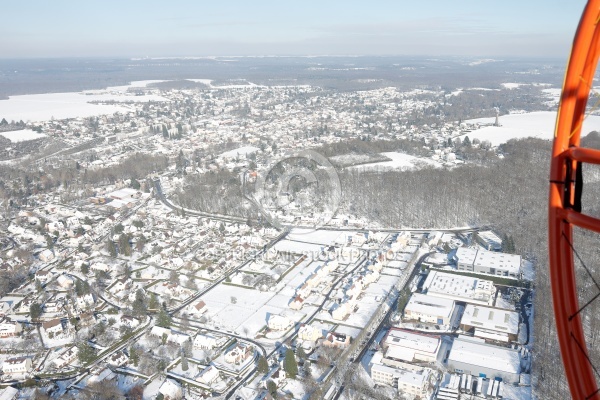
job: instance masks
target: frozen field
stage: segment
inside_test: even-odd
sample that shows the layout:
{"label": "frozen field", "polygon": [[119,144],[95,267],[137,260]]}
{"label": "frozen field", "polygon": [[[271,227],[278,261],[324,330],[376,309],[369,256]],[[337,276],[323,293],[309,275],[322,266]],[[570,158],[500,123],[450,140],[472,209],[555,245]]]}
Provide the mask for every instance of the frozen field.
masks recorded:
{"label": "frozen field", "polygon": [[239,157],[243,158],[250,154],[251,154],[256,152],[260,150],[256,147],[250,146],[244,146],[246,147],[242,147],[222,153],[221,153],[219,157],[226,158],[234,158]]}
{"label": "frozen field", "polygon": [[57,93],[11,96],[6,100],[0,100],[0,118],[4,118],[9,121],[14,120],[27,122],[52,120],[50,119],[82,118],[99,115],[131,111],[126,105],[111,105],[91,104],[92,101],[142,102],[153,101],[169,101],[164,97],[152,94],[139,96],[127,92],[128,88],[143,87],[154,81],[133,82],[127,86],[112,87],[102,90],[79,92]]}
{"label": "frozen field", "polygon": [[381,171],[388,170],[411,170],[417,168],[419,164],[437,167],[441,167],[441,164],[429,159],[425,159],[402,153],[396,152],[383,152],[382,155],[390,159],[392,161],[386,161],[366,164],[349,167],[349,169],[360,170],[377,170]]}
{"label": "frozen field", "polygon": [[[556,118],[556,113],[547,111],[505,115],[499,117],[500,127],[489,126],[478,129],[460,137],[462,139],[467,135],[472,140],[476,138],[482,141],[486,140],[491,142],[493,146],[497,146],[508,141],[508,140],[529,137],[551,140],[553,137]],[[582,137],[594,130],[600,131],[600,116],[589,116],[584,122],[582,129]],[[493,124],[496,117],[469,120],[465,122],[472,123]]]}
{"label": "frozen field", "polygon": [[319,230],[295,228],[287,235],[287,239],[294,241],[317,244],[328,246],[334,245],[336,241],[344,231],[323,230]]}
{"label": "frozen field", "polygon": [[45,137],[46,135],[39,133],[29,129],[24,129],[24,130],[1,132],[0,131],[0,135],[8,139],[12,142],[21,142],[26,141],[33,140]]}

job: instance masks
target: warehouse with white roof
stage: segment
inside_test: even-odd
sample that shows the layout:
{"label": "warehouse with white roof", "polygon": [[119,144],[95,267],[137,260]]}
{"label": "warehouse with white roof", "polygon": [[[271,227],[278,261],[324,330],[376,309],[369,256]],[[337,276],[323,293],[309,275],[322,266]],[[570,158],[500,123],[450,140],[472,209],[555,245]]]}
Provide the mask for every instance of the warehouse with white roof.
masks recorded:
{"label": "warehouse with white roof", "polygon": [[429,323],[448,326],[452,323],[452,319],[454,311],[454,300],[438,297],[430,296],[419,293],[414,293],[411,297],[404,309],[404,318],[407,320],[412,320]]}
{"label": "warehouse with white roof", "polygon": [[469,304],[466,307],[461,320],[460,328],[465,332],[471,333],[476,336],[486,339],[508,342],[517,340],[519,325],[519,314],[515,311]]}
{"label": "warehouse with white roof", "polygon": [[486,344],[483,339],[468,337],[462,335],[454,340],[447,362],[448,369],[452,372],[458,373],[462,373],[489,378],[502,378],[502,380],[511,383],[518,383],[521,371],[520,367],[521,363],[519,351],[507,348]]}
{"label": "warehouse with white roof", "polygon": [[393,360],[411,362],[423,361],[424,362],[436,362],[441,346],[441,340],[437,337],[420,334],[395,328],[392,328],[385,337],[382,342],[382,346],[385,350],[384,357],[389,360]]}
{"label": "warehouse with white roof", "polygon": [[431,270],[423,286],[423,290],[427,295],[459,301],[473,304],[490,305],[493,303],[496,289],[492,281],[482,279],[478,278],[443,272],[435,270]]}
{"label": "warehouse with white roof", "polygon": [[520,277],[521,271],[521,256],[517,255],[499,252],[488,251],[481,248],[466,248],[462,247],[457,249],[455,257],[458,270],[463,271],[483,273],[499,276],[509,276],[515,278]]}

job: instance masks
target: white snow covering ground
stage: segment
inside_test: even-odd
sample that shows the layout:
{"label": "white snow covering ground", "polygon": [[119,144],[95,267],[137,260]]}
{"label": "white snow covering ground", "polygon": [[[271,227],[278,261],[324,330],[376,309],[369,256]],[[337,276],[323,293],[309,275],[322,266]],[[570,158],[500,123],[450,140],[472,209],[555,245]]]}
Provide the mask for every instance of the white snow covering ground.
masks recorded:
{"label": "white snow covering ground", "polygon": [[526,86],[529,84],[521,83],[503,83],[501,84],[504,88],[509,89],[513,89],[518,88],[521,86]]}
{"label": "white snow covering ground", "polygon": [[26,141],[33,140],[45,137],[46,135],[39,133],[29,129],[23,129],[25,130],[10,131],[4,132],[0,132],[0,135],[8,139],[12,142],[21,142]]}
{"label": "white snow covering ground", "polygon": [[343,233],[343,231],[325,230],[316,230],[310,229],[294,228],[287,236],[287,240],[316,244],[326,246],[334,245],[339,236]]}
{"label": "white snow covering ground", "polygon": [[[511,139],[516,139],[528,137],[533,137],[543,139],[552,140],[556,118],[556,113],[548,111],[542,111],[528,113],[504,115],[499,117],[499,122],[501,126],[497,127],[493,126],[487,126],[480,128],[460,137],[461,141],[466,135],[472,140],[476,138],[482,141],[486,140],[491,142],[493,146],[497,146]],[[586,135],[593,130],[600,131],[600,116],[589,115],[584,121],[582,129],[582,136]],[[493,124],[495,120],[495,116],[488,118],[482,118],[465,121],[466,123]]]}
{"label": "white snow covering ground", "polygon": [[150,94],[138,96],[132,93],[127,92],[128,88],[142,87],[157,81],[137,81],[125,86],[110,87],[106,89],[80,92],[56,93],[11,96],[6,100],[0,100],[0,117],[4,118],[9,121],[13,120],[17,121],[21,120],[25,122],[40,121],[46,121],[52,119],[81,118],[118,112],[126,112],[131,110],[125,105],[115,105],[91,104],[92,101],[142,102],[153,101],[169,101],[161,96]]}
{"label": "white snow covering ground", "polygon": [[440,168],[441,164],[429,159],[424,159],[403,153],[395,152],[385,152],[381,154],[389,158],[392,161],[386,161],[367,164],[360,165],[349,167],[350,169],[363,170],[393,170],[391,169],[400,170],[411,170],[417,168],[418,164],[434,166]]}
{"label": "white snow covering ground", "polygon": [[222,153],[221,153],[219,157],[226,158],[234,158],[239,156],[242,157],[256,152],[260,150],[256,147],[250,146],[245,146],[239,148]]}

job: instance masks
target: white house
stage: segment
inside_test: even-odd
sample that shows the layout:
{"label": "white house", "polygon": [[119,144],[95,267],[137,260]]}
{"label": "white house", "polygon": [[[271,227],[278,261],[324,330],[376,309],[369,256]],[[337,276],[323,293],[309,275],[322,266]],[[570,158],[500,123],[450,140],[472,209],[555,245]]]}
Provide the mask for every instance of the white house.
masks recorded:
{"label": "white house", "polygon": [[103,272],[110,272],[110,268],[107,264],[99,262],[95,263],[93,263],[90,268],[92,270],[90,271],[98,272],[102,271]]}
{"label": "white house", "polygon": [[49,321],[43,322],[42,326],[47,335],[52,334],[56,335],[59,334],[63,333],[63,328],[61,320],[57,318]]}
{"label": "white house", "polygon": [[322,337],[322,333],[321,329],[313,327],[309,325],[302,325],[298,331],[298,338],[302,340],[311,341],[315,341]]}
{"label": "white house", "polygon": [[32,362],[31,358],[27,357],[19,357],[15,358],[10,358],[4,361],[3,366],[3,372],[6,374],[23,374],[27,373],[31,370]]}
{"label": "white house", "polygon": [[67,289],[73,286],[74,282],[72,278],[65,276],[67,275],[61,274],[57,279],[57,283],[63,288]]}
{"label": "white house", "polygon": [[352,305],[347,300],[347,302],[340,304],[335,308],[331,311],[332,317],[333,319],[338,320],[343,320],[353,309]]}
{"label": "white house", "polygon": [[268,325],[269,329],[279,331],[286,331],[294,325],[294,322],[288,318],[275,314],[271,314],[268,321]]}
{"label": "white house", "polygon": [[160,386],[159,391],[164,397],[165,400],[180,400],[183,396],[183,392],[180,385],[174,381],[167,378],[164,383]]}
{"label": "white house", "polygon": [[52,261],[55,257],[53,252],[49,249],[45,249],[45,250],[39,253],[38,255],[39,259],[43,262],[48,262]]}
{"label": "white house", "polygon": [[300,310],[302,307],[305,301],[301,296],[297,295],[298,296],[295,296],[289,304],[289,307],[294,310]]}
{"label": "white house", "polygon": [[253,353],[253,347],[242,343],[238,343],[235,347],[230,350],[225,354],[224,358],[226,362],[232,364],[237,364],[235,365],[241,364],[251,357]]}
{"label": "white house", "polygon": [[161,337],[164,335],[170,335],[171,331],[170,329],[157,326],[155,326],[151,329],[150,334],[151,335],[156,336],[160,338]]}
{"label": "white house", "polygon": [[19,335],[22,331],[22,325],[18,322],[2,322],[4,323],[0,323],[0,338],[14,337]]}
{"label": "white house", "polygon": [[117,366],[121,366],[127,363],[129,359],[128,358],[122,351],[119,351],[110,356],[107,360],[108,364],[110,365]]}
{"label": "white house", "polygon": [[44,284],[51,280],[53,276],[53,274],[49,271],[43,270],[39,270],[41,271],[37,271],[35,275],[36,279],[40,281],[43,285]]}
{"label": "white house", "polygon": [[427,391],[429,376],[429,370],[425,369],[418,371],[411,371],[399,368],[396,368],[380,364],[373,364],[371,368],[371,378],[377,383],[391,385],[404,393],[414,397],[419,396],[419,398],[427,398]]}
{"label": "white house", "polygon": [[124,315],[122,315],[120,319],[122,325],[124,325],[130,328],[134,328],[137,327],[140,323],[140,321],[136,318],[130,316]]}
{"label": "white house", "polygon": [[53,360],[55,367],[59,369],[64,367],[68,365],[76,359],[78,354],[78,347],[74,346],[64,351],[60,356]]}
{"label": "white house", "polygon": [[77,306],[80,310],[87,309],[87,308],[92,306],[95,304],[95,300],[93,294],[89,293],[81,296],[78,296],[76,302]]}
{"label": "white house", "polygon": [[56,301],[47,301],[43,306],[43,311],[47,313],[55,313],[59,312],[62,308],[62,304]]}
{"label": "white house", "polygon": [[219,371],[214,365],[210,365],[202,370],[195,379],[195,380],[204,385],[209,386],[213,383],[219,379]]}
{"label": "white house", "polygon": [[197,349],[212,349],[218,347],[220,340],[215,337],[211,335],[207,334],[198,334],[194,339],[193,343],[193,347]]}

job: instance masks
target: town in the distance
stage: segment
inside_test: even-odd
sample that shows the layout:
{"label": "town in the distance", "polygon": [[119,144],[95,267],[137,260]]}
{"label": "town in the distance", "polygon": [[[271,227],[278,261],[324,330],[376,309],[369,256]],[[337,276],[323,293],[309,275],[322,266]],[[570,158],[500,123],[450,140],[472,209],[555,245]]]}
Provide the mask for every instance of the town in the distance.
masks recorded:
{"label": "town in the distance", "polygon": [[[552,124],[558,93],[556,84],[507,82],[492,88],[464,87],[455,91],[423,86],[406,90],[396,87],[332,90],[309,84],[256,84],[249,80],[216,81],[199,77],[195,79],[140,81],[122,86],[76,92],[12,96],[0,102],[0,155],[3,172],[1,190],[13,196],[1,204],[0,398],[84,398],[85,393],[117,391],[128,398],[153,399],[467,399],[488,398],[531,399],[535,264],[517,253],[511,233],[463,219],[463,205],[456,204],[456,213],[436,211],[435,199],[426,199],[410,213],[428,213],[443,222],[426,226],[388,225],[355,210],[346,179],[368,182],[389,171],[450,170],[466,164],[504,157],[498,147],[510,137],[537,136],[538,126]],[[272,181],[301,164],[292,162],[304,148],[326,156],[331,165],[308,165],[312,177],[342,180],[340,199],[302,189],[301,179],[288,176],[284,205],[258,196],[275,186]],[[480,119],[428,120],[439,105],[474,97],[503,96],[527,103],[532,92],[542,108],[495,111]],[[395,143],[393,150],[362,151],[358,143]],[[335,200],[336,210],[326,207]],[[594,115],[588,123],[599,124]]]}

